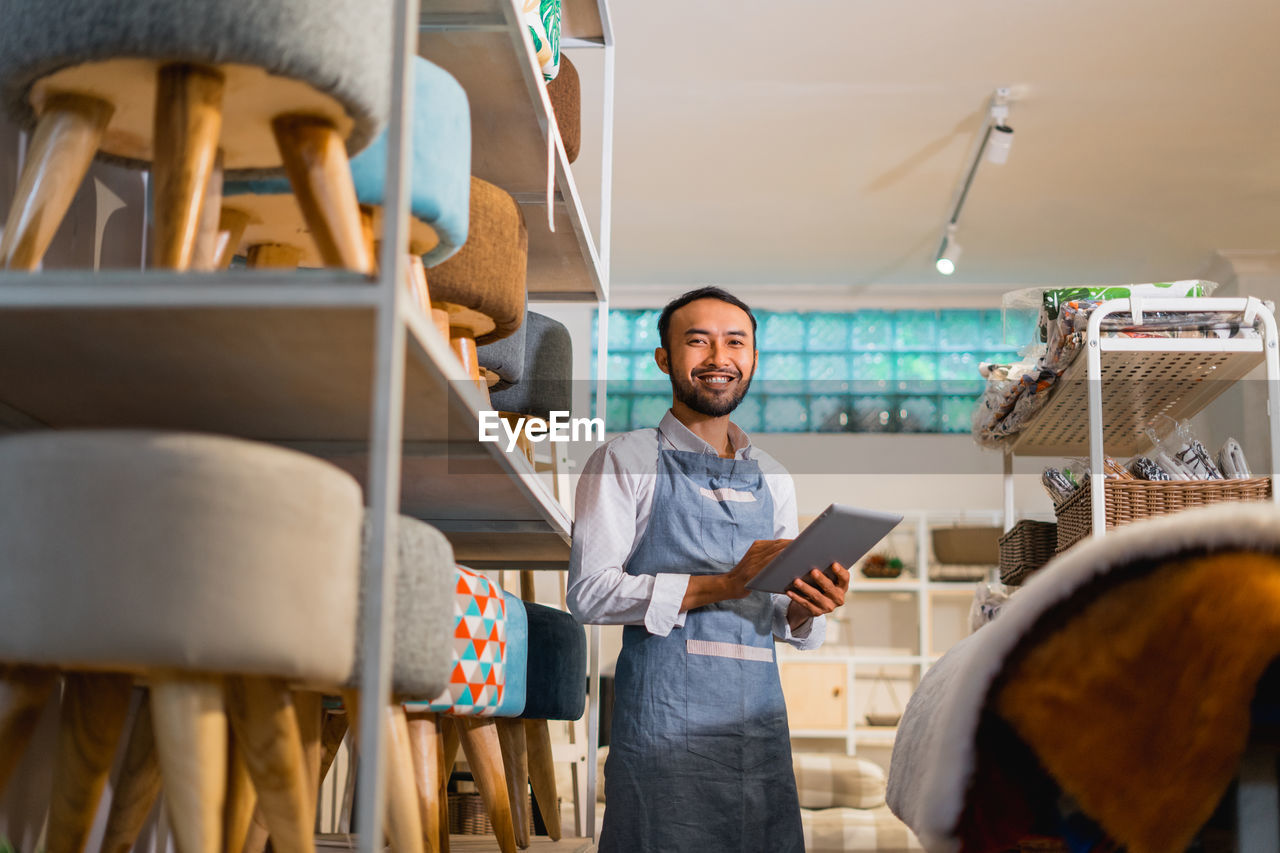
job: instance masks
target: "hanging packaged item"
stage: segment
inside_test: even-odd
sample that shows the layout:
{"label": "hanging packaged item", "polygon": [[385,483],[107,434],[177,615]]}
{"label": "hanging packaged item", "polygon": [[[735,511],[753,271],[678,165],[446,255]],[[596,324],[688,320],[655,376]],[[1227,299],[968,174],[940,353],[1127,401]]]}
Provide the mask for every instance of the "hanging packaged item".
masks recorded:
{"label": "hanging packaged item", "polygon": [[1218,453],[1217,459],[1219,468],[1226,479],[1242,479],[1251,478],[1250,470],[1239,442],[1234,438],[1228,438]]}

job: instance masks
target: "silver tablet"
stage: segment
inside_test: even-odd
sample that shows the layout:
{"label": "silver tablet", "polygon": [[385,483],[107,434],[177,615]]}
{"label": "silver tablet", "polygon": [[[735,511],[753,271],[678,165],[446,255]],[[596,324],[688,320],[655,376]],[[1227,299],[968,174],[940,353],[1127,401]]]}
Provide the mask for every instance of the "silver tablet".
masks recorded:
{"label": "silver tablet", "polygon": [[902,521],[902,516],[836,504],[832,504],[798,535],[796,539],[747,584],[747,588],[782,594],[795,579],[815,568],[824,570],[836,561],[848,569]]}

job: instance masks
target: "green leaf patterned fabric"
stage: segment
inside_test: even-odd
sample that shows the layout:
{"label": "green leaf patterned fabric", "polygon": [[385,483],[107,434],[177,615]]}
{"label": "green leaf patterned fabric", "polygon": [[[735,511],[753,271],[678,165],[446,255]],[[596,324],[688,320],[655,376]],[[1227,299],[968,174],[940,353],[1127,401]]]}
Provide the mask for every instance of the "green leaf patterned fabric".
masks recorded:
{"label": "green leaf patterned fabric", "polygon": [[553,80],[558,74],[560,62],[561,0],[523,0],[522,10],[525,21],[529,28],[533,44],[546,82]]}

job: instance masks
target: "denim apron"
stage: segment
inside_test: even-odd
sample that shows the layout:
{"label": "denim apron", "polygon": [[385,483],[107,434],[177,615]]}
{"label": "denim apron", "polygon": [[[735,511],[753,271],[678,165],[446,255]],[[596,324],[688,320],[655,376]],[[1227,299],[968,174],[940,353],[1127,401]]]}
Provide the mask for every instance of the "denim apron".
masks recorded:
{"label": "denim apron", "polygon": [[[719,602],[687,612],[684,626],[664,637],[652,635],[642,626],[626,626],[616,670],[614,709],[605,774],[606,803],[600,853],[723,853],[803,853],[804,847],[784,703],[773,647],[771,595],[756,590],[746,599]],[[733,568],[754,540],[774,538],[773,499],[757,461],[660,448],[652,513],[640,544],[625,568],[633,576],[663,573],[722,574]]]}

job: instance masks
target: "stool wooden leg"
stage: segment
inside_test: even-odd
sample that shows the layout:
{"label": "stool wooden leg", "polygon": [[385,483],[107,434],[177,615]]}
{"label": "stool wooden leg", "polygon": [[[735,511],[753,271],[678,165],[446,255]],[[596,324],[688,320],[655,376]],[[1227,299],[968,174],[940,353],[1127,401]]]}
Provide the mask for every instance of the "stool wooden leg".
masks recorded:
{"label": "stool wooden leg", "polygon": [[359,209],[344,142],[337,130],[326,120],[314,116],[278,116],[273,122],[273,129],[290,183],[322,258],[327,266],[342,267],[365,273],[372,272],[373,264],[361,226]]}
{"label": "stool wooden leg", "polygon": [[215,265],[217,269],[225,269],[229,268],[243,239],[244,233],[249,223],[249,216],[242,211],[231,208],[223,208],[220,214],[218,226],[218,238],[216,248],[216,260]]}
{"label": "stool wooden leg", "polygon": [[223,174],[223,154],[218,150],[209,178],[197,226],[197,231],[190,269],[201,271],[210,271],[218,269],[218,250],[221,232],[221,226]]}
{"label": "stool wooden leg", "polygon": [[437,798],[439,813],[441,846],[442,853],[449,853],[449,818],[447,793],[449,780],[452,774],[460,748],[459,724],[456,718],[440,715],[438,722],[442,735],[442,770]]}
{"label": "stool wooden leg", "polygon": [[327,776],[341,746],[348,730],[348,716],[344,713],[328,713],[324,719],[321,735],[321,748],[320,765],[318,777],[321,783]]}
{"label": "stool wooden leg", "polygon": [[516,846],[511,807],[503,774],[501,750],[494,722],[492,718],[468,718],[458,717],[455,721],[462,747],[480,792],[502,853],[514,853]]}
{"label": "stool wooden leg", "polygon": [[395,703],[387,707],[387,803],[388,825],[393,849],[399,853],[424,853],[424,835],[417,789],[414,779],[410,737],[405,711],[401,704]]}
{"label": "stool wooden leg", "polygon": [[247,267],[258,269],[296,269],[301,261],[303,251],[298,247],[280,244],[258,244],[250,247],[247,252]]}
{"label": "stool wooden leg", "polygon": [[55,671],[35,668],[0,666],[0,793],[4,792],[9,778],[16,767],[36,727],[51,690],[56,682]]}
{"label": "stool wooden leg", "polygon": [[153,263],[156,267],[183,270],[191,267],[206,195],[214,168],[222,121],[221,105],[224,83],[223,75],[215,69],[196,65],[171,64],[159,70],[154,123],[153,181],[154,235]]}
{"label": "stool wooden leg", "polygon": [[144,700],[139,707],[130,733],[122,766],[114,790],[106,829],[101,847],[101,853],[130,853],[161,789],[161,776],[155,744],[155,737],[149,696],[144,696]]}
{"label": "stool wooden leg", "polygon": [[529,771],[528,754],[523,723],[519,718],[498,718],[496,724],[507,787],[508,797],[511,807],[516,843],[519,848],[526,848],[530,845],[529,784]]}
{"label": "stool wooden leg", "polygon": [[[444,775],[444,753],[443,734],[438,715],[430,712],[411,712],[407,717],[410,742],[426,853],[440,853],[441,816],[439,799],[448,784]],[[443,830],[446,835],[448,828],[446,819]]]}
{"label": "stool wooden leg", "polygon": [[307,791],[307,773],[303,764],[303,752],[297,714],[293,705],[292,693],[281,679],[238,676],[228,678],[226,691],[229,716],[255,788],[261,810],[270,831],[273,848],[284,853],[315,853],[313,832],[315,801],[314,791]]}
{"label": "stool wooden leg", "polygon": [[550,838],[560,840],[562,833],[557,789],[548,720],[523,720],[528,752],[528,766],[531,784],[541,817]]}
{"label": "stool wooden leg", "polygon": [[254,815],[257,799],[246,762],[233,733],[229,733],[227,760],[227,793],[223,816],[223,839],[224,853],[242,853],[247,840]]}
{"label": "stool wooden leg", "polygon": [[70,673],[65,679],[46,847],[47,853],[82,853],[106,782],[119,738],[127,718],[133,681],[131,676]]}
{"label": "stool wooden leg", "polygon": [[270,834],[260,804],[254,810],[250,826],[243,846],[241,851],[228,851],[228,853],[263,853],[266,849]]}
{"label": "stool wooden leg", "polygon": [[222,683],[215,679],[179,678],[158,678],[152,681],[151,696],[153,723],[168,817],[173,830],[178,853],[221,853],[227,766],[228,730]]}
{"label": "stool wooden leg", "polygon": [[37,124],[9,211],[0,245],[0,269],[34,270],[40,262],[64,217],[98,149],[102,135],[114,110],[113,104],[94,98],[65,94],[51,97],[46,104]]}
{"label": "stool wooden leg", "polygon": [[307,776],[307,788],[313,800],[317,799],[322,776],[320,775],[322,758],[322,734],[323,696],[319,693],[308,691],[295,691],[294,696],[294,705],[298,720],[299,730],[303,752],[303,763]]}

